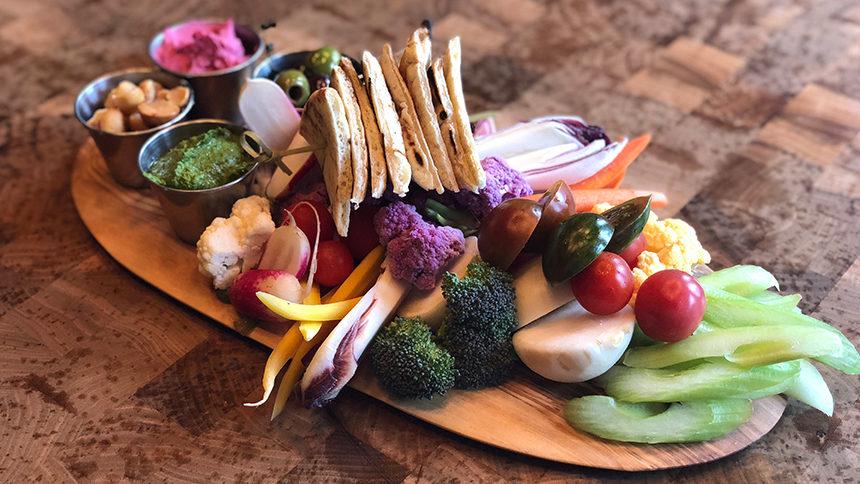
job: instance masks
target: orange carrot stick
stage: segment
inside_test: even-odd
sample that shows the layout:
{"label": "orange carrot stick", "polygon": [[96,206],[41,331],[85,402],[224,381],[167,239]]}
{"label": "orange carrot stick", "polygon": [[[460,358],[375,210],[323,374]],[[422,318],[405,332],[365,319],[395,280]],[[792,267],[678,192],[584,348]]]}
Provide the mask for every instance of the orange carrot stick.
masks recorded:
{"label": "orange carrot stick", "polygon": [[590,177],[571,185],[571,189],[596,189],[603,188],[613,183],[619,176],[623,177],[623,173],[629,165],[633,162],[649,143],[651,138],[651,134],[646,134],[629,141],[622,151],[616,157],[616,158],[605,167]]}
{"label": "orange carrot stick", "polygon": [[625,168],[616,179],[611,182],[606,186],[604,188],[614,189],[619,188],[619,187],[623,180],[627,170]]}
{"label": "orange carrot stick", "polygon": [[[664,193],[650,190],[618,188],[602,188],[600,189],[571,189],[574,198],[577,212],[585,212],[589,211],[596,205],[603,202],[608,203],[614,206],[636,197],[652,195],[651,208],[665,207],[668,203],[668,199]],[[540,192],[527,197],[523,197],[534,201],[538,201],[542,195]]]}
{"label": "orange carrot stick", "polygon": [[574,197],[577,212],[584,212],[591,211],[594,206],[604,202],[614,206],[636,197],[652,195],[651,208],[665,207],[668,203],[667,197],[664,193],[655,191],[631,189],[588,189],[586,190],[572,190]]}

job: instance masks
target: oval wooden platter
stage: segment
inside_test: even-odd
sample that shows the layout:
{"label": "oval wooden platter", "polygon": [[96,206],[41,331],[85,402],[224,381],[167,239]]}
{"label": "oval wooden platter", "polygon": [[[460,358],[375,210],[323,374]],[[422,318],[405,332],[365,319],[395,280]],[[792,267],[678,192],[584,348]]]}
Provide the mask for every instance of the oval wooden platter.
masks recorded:
{"label": "oval wooden platter", "polygon": [[[606,441],[574,430],[562,418],[562,408],[569,398],[592,393],[587,385],[553,383],[524,371],[504,386],[478,391],[452,391],[446,397],[429,401],[394,401],[380,389],[363,364],[350,386],[406,413],[457,434],[504,449],[554,461],[592,467],[632,471],[662,469],[698,464],[721,458],[743,449],[771,430],[783,413],[786,403],[784,398],[777,396],[756,401],[751,419],[735,431],[715,441],[691,444],[638,445]],[[271,348],[279,341],[283,329],[276,326],[259,326],[249,329],[236,324],[239,319],[232,307],[216,299],[208,280],[198,272],[194,248],[178,240],[173,234],[154,196],[145,191],[122,188],[112,180],[101,157],[90,140],[80,149],[72,175],[71,192],[80,217],[94,237],[112,257],[129,270],[162,291],[199,312]]]}

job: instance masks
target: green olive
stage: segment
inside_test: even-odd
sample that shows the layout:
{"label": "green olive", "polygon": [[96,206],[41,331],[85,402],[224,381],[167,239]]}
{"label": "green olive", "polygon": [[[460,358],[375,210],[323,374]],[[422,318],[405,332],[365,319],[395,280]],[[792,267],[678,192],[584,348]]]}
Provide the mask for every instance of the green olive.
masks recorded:
{"label": "green olive", "polygon": [[307,59],[306,66],[309,73],[321,75],[330,76],[333,68],[340,62],[341,56],[340,52],[330,46],[325,46],[311,53]]}
{"label": "green olive", "polygon": [[279,73],[274,81],[282,88],[293,105],[297,107],[303,107],[310,95],[310,84],[307,77],[299,70],[295,69],[290,69]]}

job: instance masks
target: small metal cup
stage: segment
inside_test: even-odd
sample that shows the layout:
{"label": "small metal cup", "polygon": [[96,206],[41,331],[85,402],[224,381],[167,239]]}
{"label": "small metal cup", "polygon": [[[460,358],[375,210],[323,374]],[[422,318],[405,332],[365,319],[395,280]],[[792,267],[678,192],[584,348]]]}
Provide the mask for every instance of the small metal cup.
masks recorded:
{"label": "small metal cup", "polygon": [[278,53],[272,54],[265,59],[261,61],[253,71],[253,78],[267,78],[274,81],[279,73],[289,69],[297,69],[304,64],[311,51],[301,51],[292,53]]}
{"label": "small metal cup", "polygon": [[[205,229],[215,217],[228,217],[235,201],[248,195],[254,180],[254,174],[259,162],[241,177],[225,185],[205,190],[184,190],[167,187],[145,178],[156,194],[167,218],[176,235],[184,242],[195,244]],[[148,140],[141,149],[138,162],[140,172],[148,172],[151,164],[181,141],[214,128],[223,127],[240,135],[246,130],[238,125],[215,119],[202,119],[180,123],[160,132]]]}
{"label": "small metal cup", "polygon": [[[259,63],[253,70],[253,78],[267,78],[274,81],[281,72],[290,69],[300,69],[305,63],[312,51],[299,51],[290,53],[276,53],[270,55]],[[345,56],[350,59],[358,74],[361,75],[363,71],[361,63],[353,58]]]}
{"label": "small metal cup", "polygon": [[190,100],[170,122],[146,130],[117,133],[110,133],[90,126],[87,122],[96,110],[102,107],[109,92],[125,79],[136,84],[148,78],[160,83],[167,88],[172,88],[180,85],[190,87],[187,81],[162,71],[148,68],[135,68],[106,74],[89,83],[78,95],[75,105],[75,114],[79,121],[86,127],[102,155],[113,178],[122,185],[135,188],[146,186],[146,180],[141,174],[137,164],[139,151],[144,142],[158,131],[181,121],[186,118],[194,103],[194,93],[192,88]]}
{"label": "small metal cup", "polygon": [[[247,60],[230,68],[204,73],[190,73],[173,71],[159,64],[155,55],[156,50],[161,46],[164,36],[164,31],[160,32],[151,40],[148,51],[151,59],[162,69],[174,75],[187,79],[195,91],[197,102],[192,114],[193,118],[217,118],[240,124],[242,120],[238,104],[239,96],[246,80],[251,77],[253,66],[265,51],[265,44],[262,39],[254,30],[247,26],[235,24],[234,28],[245,49],[245,53],[250,56]],[[184,23],[170,25],[167,29],[176,28]],[[203,19],[212,22],[222,22],[216,19]]]}

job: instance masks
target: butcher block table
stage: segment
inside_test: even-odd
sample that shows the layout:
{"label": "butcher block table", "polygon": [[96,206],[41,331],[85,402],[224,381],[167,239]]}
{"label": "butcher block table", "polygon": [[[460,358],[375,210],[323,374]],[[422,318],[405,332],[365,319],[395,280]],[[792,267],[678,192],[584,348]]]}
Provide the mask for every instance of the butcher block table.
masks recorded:
{"label": "butcher block table", "polygon": [[622,186],[666,192],[670,203],[657,214],[682,217],[694,226],[716,269],[740,263],[761,265],[774,273],[785,291],[803,293],[802,311],[839,328],[857,346],[860,342],[860,5],[853,1],[596,1],[484,0],[476,2],[337,1],[177,2],[30,1],[0,3],[0,392],[0,482],[117,482],[121,481],[264,482],[547,482],[851,482],[860,478],[860,378],[822,369],[836,402],[832,419],[792,399],[774,429],[742,451],[709,463],[660,471],[628,473],[563,464],[505,451],[444,431],[349,388],[326,408],[308,410],[291,401],[280,418],[270,423],[271,402],[258,409],[241,405],[259,399],[261,375],[269,349],[183,305],[123,268],[99,245],[78,216],[71,192],[72,170],[89,137],[72,112],[75,96],[86,83],[105,72],[151,64],[145,49],[150,38],[166,25],[197,17],[230,17],[253,26],[276,22],[262,34],[275,51],[301,51],[331,45],[356,58],[365,49],[378,54],[383,43],[401,46],[422,19],[432,19],[437,42],[459,35],[463,46],[463,83],[470,112],[495,111],[498,126],[548,114],[575,114],[604,127],[612,138],[652,133],[652,143],[629,171]]}

